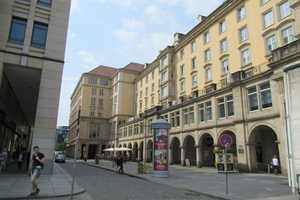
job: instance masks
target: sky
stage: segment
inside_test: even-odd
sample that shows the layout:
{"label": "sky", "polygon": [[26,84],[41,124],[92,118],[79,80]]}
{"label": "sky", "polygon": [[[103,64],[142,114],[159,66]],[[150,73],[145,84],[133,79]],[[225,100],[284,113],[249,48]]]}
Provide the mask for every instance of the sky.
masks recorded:
{"label": "sky", "polygon": [[173,35],[177,32],[186,33],[198,23],[197,16],[202,15],[206,16],[221,4],[225,0],[211,0],[207,1],[201,0],[72,0],[64,69],[61,92],[58,119],[58,125],[68,125],[70,105],[70,97],[82,73],[86,72],[100,65],[104,65],[119,68],[126,66],[129,62],[149,63],[155,59],[160,50],[173,43]]}

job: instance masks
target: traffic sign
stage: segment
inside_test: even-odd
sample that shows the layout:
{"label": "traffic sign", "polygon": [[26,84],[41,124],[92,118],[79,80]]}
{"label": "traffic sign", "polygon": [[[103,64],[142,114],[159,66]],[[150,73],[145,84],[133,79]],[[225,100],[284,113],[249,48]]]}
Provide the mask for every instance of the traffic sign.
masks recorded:
{"label": "traffic sign", "polygon": [[219,141],[220,144],[224,147],[229,147],[233,145],[233,137],[229,134],[224,133],[224,134],[221,135]]}

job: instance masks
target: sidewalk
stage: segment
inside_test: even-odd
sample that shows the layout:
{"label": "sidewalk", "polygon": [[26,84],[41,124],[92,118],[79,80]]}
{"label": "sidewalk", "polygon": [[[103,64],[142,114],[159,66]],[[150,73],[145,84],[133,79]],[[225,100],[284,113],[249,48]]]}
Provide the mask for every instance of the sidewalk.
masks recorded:
{"label": "sidewalk", "polygon": [[[54,164],[54,171],[52,175],[41,175],[39,182],[41,192],[40,192],[39,196],[35,197],[35,199],[44,198],[62,197],[69,196],[71,191],[71,184],[72,180],[71,176],[60,167],[56,164]],[[28,194],[31,192],[31,187],[30,176],[23,174],[0,174],[0,200],[21,199],[27,199]],[[79,185],[75,184],[74,190],[76,194],[82,194],[85,190],[81,187]]]}
{"label": "sidewalk", "polygon": [[[217,173],[216,169],[208,168],[188,168],[180,166],[170,166],[169,170],[170,174],[170,178],[158,178],[151,175],[151,171],[147,174],[142,175],[137,173],[137,163],[128,162],[124,165],[124,169],[127,175],[147,180],[155,183],[159,183],[179,188],[187,189],[206,194],[232,200],[299,200],[294,196],[292,194],[288,186],[288,181],[286,177],[266,174],[246,174],[238,173],[229,175],[229,194],[225,195],[225,175]],[[116,170],[112,167],[112,162],[101,160],[99,165],[96,165],[94,161],[90,161],[86,164],[96,167],[99,167],[107,170],[114,171]],[[149,163],[149,169],[151,169],[151,165]]]}

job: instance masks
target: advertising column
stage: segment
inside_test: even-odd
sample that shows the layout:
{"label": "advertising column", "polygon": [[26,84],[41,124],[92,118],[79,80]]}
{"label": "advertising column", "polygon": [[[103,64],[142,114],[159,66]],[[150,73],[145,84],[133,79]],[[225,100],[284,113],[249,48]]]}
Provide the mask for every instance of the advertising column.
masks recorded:
{"label": "advertising column", "polygon": [[151,129],[152,127],[154,135],[153,133],[154,139],[153,137],[154,145],[154,154],[153,171],[153,175],[157,177],[168,177],[169,175],[168,164],[168,132],[170,128],[170,124],[166,121],[161,119],[154,121],[151,125]]}

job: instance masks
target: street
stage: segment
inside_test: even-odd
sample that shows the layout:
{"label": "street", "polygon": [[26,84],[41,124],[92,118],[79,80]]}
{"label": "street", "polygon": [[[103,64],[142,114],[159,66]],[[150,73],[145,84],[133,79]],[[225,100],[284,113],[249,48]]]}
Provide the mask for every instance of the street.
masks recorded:
{"label": "street", "polygon": [[[134,178],[124,175],[120,175],[115,173],[100,169],[92,167],[87,166],[83,164],[78,164],[76,168],[76,180],[78,184],[85,188],[87,193],[95,200],[101,199],[102,200],[159,200],[212,200],[217,198],[208,197],[191,191],[183,190],[175,188],[162,184],[149,182],[141,179]],[[70,163],[65,164],[59,165],[71,174],[73,170],[73,165]]]}

